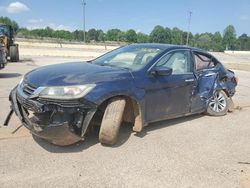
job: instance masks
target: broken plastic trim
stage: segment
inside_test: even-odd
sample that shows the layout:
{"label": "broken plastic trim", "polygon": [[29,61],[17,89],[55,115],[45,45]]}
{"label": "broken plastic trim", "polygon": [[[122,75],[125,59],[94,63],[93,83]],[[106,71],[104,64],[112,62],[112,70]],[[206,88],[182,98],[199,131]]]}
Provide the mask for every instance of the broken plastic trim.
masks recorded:
{"label": "broken plastic trim", "polygon": [[38,100],[34,101],[33,99],[26,98],[19,93],[16,88],[11,92],[10,98],[11,104],[12,102],[11,110],[5,121],[5,125],[7,125],[14,111],[21,121],[24,126],[28,129],[35,135],[39,137],[43,138],[55,144],[60,145],[68,145],[73,143],[84,139],[85,134],[92,119],[97,109],[96,105],[89,102],[82,101],[82,104],[79,103],[78,105],[69,107],[65,107],[55,104],[41,104]]}

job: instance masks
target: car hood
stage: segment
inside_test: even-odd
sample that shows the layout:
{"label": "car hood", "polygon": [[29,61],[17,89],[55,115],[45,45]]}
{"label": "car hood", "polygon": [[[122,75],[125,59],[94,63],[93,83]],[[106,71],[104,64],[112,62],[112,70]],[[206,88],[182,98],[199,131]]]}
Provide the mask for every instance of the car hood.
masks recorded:
{"label": "car hood", "polygon": [[35,87],[46,86],[58,86],[77,85],[81,85],[85,84],[103,82],[112,81],[120,79],[126,79],[131,78],[131,74],[129,70],[122,69],[106,66],[101,66],[85,62],[76,62],[74,63],[68,63],[52,65],[42,67],[34,70],[30,72],[25,75],[24,80]]}

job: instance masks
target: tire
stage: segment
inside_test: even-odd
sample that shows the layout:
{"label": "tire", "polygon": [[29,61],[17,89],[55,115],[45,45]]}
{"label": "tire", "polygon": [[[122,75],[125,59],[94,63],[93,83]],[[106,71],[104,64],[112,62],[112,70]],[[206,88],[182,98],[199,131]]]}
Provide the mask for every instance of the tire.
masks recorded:
{"label": "tire", "polygon": [[226,115],[229,109],[230,103],[229,104],[229,99],[227,95],[223,90],[220,90],[215,92],[213,97],[210,100],[208,104],[206,113],[209,115],[214,116],[222,116]]}
{"label": "tire", "polygon": [[105,110],[105,112],[102,121],[99,133],[99,141],[103,144],[109,145],[113,145],[116,143],[118,136],[120,128],[122,122],[123,116],[124,111],[126,102],[125,99],[117,98],[113,98],[108,104]]}
{"label": "tire", "polygon": [[18,62],[19,60],[19,53],[18,46],[10,46],[10,61],[13,62]]}

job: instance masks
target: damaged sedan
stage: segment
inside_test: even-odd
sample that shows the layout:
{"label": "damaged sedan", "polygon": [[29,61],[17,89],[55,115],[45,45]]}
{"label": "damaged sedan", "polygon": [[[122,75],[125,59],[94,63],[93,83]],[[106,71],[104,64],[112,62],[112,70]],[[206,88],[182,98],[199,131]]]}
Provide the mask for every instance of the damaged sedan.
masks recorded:
{"label": "damaged sedan", "polygon": [[233,107],[232,97],[235,93],[237,82],[234,72],[225,68],[216,58],[203,50],[182,46],[159,44],[133,44],[119,48],[91,61],[60,64],[41,67],[26,74],[17,86],[10,92],[11,110],[5,122],[7,126],[13,112],[18,116],[24,126],[33,134],[57,145],[68,145],[85,139],[88,130],[95,125],[99,125],[99,141],[104,144],[112,145],[117,142],[120,127],[123,121],[133,123],[133,131],[140,132],[148,123],[201,113],[216,116],[226,115]]}

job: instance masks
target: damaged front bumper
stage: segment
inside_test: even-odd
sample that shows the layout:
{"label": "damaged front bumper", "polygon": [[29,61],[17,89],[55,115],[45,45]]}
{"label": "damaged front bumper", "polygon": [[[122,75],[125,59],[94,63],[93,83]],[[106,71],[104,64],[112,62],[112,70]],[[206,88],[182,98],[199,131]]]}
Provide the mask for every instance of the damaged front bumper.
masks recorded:
{"label": "damaged front bumper", "polygon": [[10,118],[13,111],[14,111],[21,121],[23,125],[31,131],[31,133],[52,143],[58,145],[69,145],[84,139],[84,136],[91,121],[97,109],[96,105],[90,102],[83,99],[73,100],[62,100],[46,99],[38,98],[32,99],[23,92],[19,85],[11,91],[10,95],[11,107],[12,111],[7,118],[5,123],[7,125]]}

